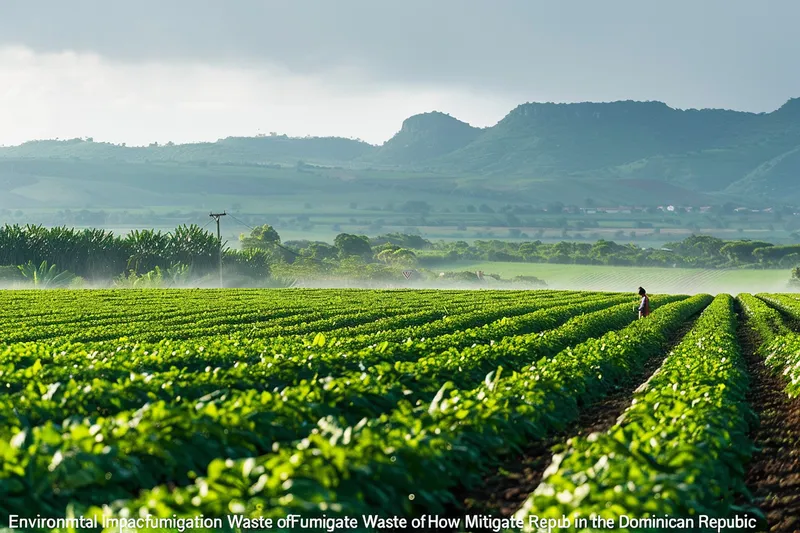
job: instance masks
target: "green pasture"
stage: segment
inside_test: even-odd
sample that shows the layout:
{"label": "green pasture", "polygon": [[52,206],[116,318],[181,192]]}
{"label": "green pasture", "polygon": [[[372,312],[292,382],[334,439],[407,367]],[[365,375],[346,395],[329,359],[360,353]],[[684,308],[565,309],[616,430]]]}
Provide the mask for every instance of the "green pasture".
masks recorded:
{"label": "green pasture", "polygon": [[635,291],[640,285],[653,293],[681,293],[685,294],[708,293],[727,293],[736,294],[740,292],[785,292],[793,290],[787,285],[791,273],[787,270],[658,268],[524,263],[500,262],[456,262],[435,267],[439,270],[481,270],[487,274],[498,274],[505,279],[520,275],[535,276],[545,281],[549,288],[581,290]]}

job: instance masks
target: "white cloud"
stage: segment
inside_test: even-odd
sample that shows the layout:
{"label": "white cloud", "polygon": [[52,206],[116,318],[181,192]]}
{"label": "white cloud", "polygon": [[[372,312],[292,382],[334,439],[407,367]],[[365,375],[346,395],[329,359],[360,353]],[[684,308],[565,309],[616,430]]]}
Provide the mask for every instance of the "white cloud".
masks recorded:
{"label": "white cloud", "polygon": [[420,112],[440,110],[478,126],[491,126],[518,103],[507,97],[492,98],[455,89],[416,85],[390,87],[369,82],[358,71],[342,69],[313,76],[302,76],[274,67],[230,67],[185,63],[127,63],[110,61],[96,54],[71,52],[37,53],[22,47],[3,47],[0,53],[0,145],[17,144],[31,139],[93,137],[97,140],[134,145],[172,141],[176,143],[217,139],[230,135],[252,135],[274,131],[294,136],[331,135],[359,138],[379,144],[397,132],[403,119]]}

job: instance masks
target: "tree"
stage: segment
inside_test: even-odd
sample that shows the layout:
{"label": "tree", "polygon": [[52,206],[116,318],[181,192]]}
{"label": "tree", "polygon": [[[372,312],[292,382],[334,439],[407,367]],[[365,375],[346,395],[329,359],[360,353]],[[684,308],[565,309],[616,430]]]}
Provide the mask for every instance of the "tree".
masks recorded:
{"label": "tree", "polygon": [[278,232],[271,225],[265,224],[253,228],[249,236],[242,234],[240,236],[240,241],[243,249],[253,249],[270,250],[274,249],[275,245],[281,242]]}
{"label": "tree", "polygon": [[66,287],[77,278],[75,275],[67,271],[59,270],[55,264],[49,266],[47,261],[43,261],[38,267],[30,261],[18,267],[23,277],[31,283],[35,288],[47,288]]}
{"label": "tree", "polygon": [[270,277],[270,264],[273,259],[273,255],[265,250],[253,249],[247,250],[226,250],[223,260],[226,271],[226,276],[239,276],[259,280],[263,280]]}
{"label": "tree", "polygon": [[527,242],[520,244],[518,251],[521,256],[526,259],[536,255],[538,246],[537,243]]}
{"label": "tree", "polygon": [[391,252],[401,249],[401,246],[397,245],[392,242],[386,242],[376,246],[372,249],[377,253],[379,253],[387,250]]}
{"label": "tree", "polygon": [[791,267],[795,266],[800,263],[800,253],[794,252],[787,255],[780,259],[778,264],[783,267]]}
{"label": "tree", "polygon": [[389,265],[393,265],[405,267],[415,266],[417,263],[417,255],[411,250],[403,248],[398,248],[394,249],[387,247],[380,252],[377,256],[378,260]]}
{"label": "tree", "polygon": [[590,253],[594,257],[601,258],[621,253],[624,248],[625,247],[612,241],[600,240],[596,242],[592,247]]}
{"label": "tree", "polygon": [[717,258],[721,257],[721,249],[726,243],[721,239],[707,235],[693,235],[678,243],[674,243],[668,244],[668,247],[683,255],[694,257]]}
{"label": "tree", "polygon": [[800,245],[781,245],[779,246],[770,246],[758,248],[753,251],[753,256],[757,258],[760,262],[770,264],[781,263],[782,260],[788,256],[792,255],[791,260],[794,260],[794,254],[800,253]]}
{"label": "tree", "polygon": [[769,243],[760,241],[749,241],[743,240],[730,242],[726,244],[720,249],[720,253],[726,256],[732,263],[753,263],[757,261],[756,257],[752,254],[755,249],[773,246]]}
{"label": "tree", "polygon": [[340,233],[334,240],[334,245],[339,251],[340,256],[364,256],[372,253],[372,251],[368,240],[366,237],[344,233]]}
{"label": "tree", "polygon": [[337,255],[337,248],[325,243],[311,243],[302,251],[302,255],[310,257],[315,260],[322,261],[328,259],[334,259]]}
{"label": "tree", "polygon": [[413,251],[409,249],[401,248],[401,249],[394,251],[392,255],[392,262],[397,265],[406,267],[413,266],[417,265],[417,256]]}

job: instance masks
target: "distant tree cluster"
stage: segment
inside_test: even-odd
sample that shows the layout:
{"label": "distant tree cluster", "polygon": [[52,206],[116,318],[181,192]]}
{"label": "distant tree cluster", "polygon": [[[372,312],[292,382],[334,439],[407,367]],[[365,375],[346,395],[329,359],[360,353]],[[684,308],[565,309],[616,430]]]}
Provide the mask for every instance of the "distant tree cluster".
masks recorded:
{"label": "distant tree cluster", "polygon": [[[295,253],[289,260],[308,259],[335,262],[345,258],[358,258],[368,263],[381,263],[389,265],[406,265],[431,266],[458,261],[492,261],[596,265],[713,268],[789,268],[800,264],[800,245],[775,245],[769,242],[746,240],[726,240],[704,235],[693,235],[681,241],[667,244],[660,248],[647,248],[628,243],[624,244],[602,239],[592,242],[563,241],[554,243],[545,243],[539,240],[521,242],[500,240],[446,241],[433,242],[415,234],[391,233],[371,238],[366,236],[341,233],[334,240],[333,245],[318,241],[290,241],[284,244]],[[242,243],[246,247],[249,238],[243,237]]]}
{"label": "distant tree cluster", "polygon": [[645,248],[632,244],[619,244],[613,241],[601,240],[594,242],[569,242],[545,243],[541,241],[525,242],[513,242],[497,240],[477,240],[470,244],[465,241],[431,243],[431,251],[420,257],[421,264],[432,264],[457,260],[609,265],[624,266],[654,266],[708,268],[735,268],[740,267],[763,268],[789,268],[800,264],[800,245],[777,246],[763,241],[740,240],[728,241],[710,236],[694,235],[679,242],[669,243],[661,248]]}

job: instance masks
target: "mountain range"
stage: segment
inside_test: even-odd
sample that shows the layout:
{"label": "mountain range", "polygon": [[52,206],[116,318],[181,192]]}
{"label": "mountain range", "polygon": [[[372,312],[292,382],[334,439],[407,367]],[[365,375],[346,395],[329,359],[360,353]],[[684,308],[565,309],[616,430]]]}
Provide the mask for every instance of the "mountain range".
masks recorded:
{"label": "mountain range", "polygon": [[345,138],[293,138],[281,135],[224,138],[216,142],[129,147],[84,139],[33,141],[17,146],[0,148],[0,183],[10,175],[3,162],[47,160],[51,166],[58,161],[90,161],[130,165],[140,163],[279,167],[289,169],[337,169],[337,173],[351,171],[361,178],[379,180],[381,176],[428,176],[435,181],[450,180],[455,188],[523,194],[527,201],[558,196],[560,189],[566,197],[584,193],[608,198],[629,197],[628,191],[635,188],[641,197],[652,196],[655,204],[661,195],[706,203],[710,198],[735,199],[752,203],[800,202],[800,98],[793,98],[772,113],[754,113],[716,109],[688,110],[674,109],[661,102],[620,101],[607,103],[526,103],[515,108],[494,126],[479,129],[441,112],[420,113],[405,120],[397,134],[380,146]]}

